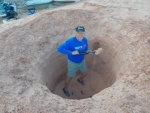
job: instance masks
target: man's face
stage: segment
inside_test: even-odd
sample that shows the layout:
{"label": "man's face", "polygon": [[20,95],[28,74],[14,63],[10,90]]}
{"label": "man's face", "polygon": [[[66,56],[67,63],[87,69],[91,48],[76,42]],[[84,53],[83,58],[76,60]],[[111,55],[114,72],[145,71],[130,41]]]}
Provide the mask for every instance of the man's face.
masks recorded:
{"label": "man's face", "polygon": [[82,41],[83,38],[85,33],[83,32],[76,32],[76,36],[79,41]]}

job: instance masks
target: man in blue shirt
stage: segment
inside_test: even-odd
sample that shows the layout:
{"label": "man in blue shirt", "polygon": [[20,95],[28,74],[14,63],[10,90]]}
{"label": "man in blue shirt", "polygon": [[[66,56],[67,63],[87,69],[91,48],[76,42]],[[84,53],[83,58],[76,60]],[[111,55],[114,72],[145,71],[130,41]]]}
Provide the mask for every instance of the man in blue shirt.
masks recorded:
{"label": "man in blue shirt", "polygon": [[63,89],[64,94],[69,97],[70,95],[70,93],[68,91],[68,87],[70,82],[73,77],[75,77],[78,70],[81,72],[81,76],[78,78],[78,82],[83,85],[84,85],[84,83],[83,79],[87,74],[87,69],[86,62],[84,58],[84,55],[81,55],[78,53],[82,52],[86,52],[88,49],[88,40],[84,36],[85,32],[85,28],[83,26],[79,26],[77,27],[76,28],[76,36],[73,37],[69,39],[64,43],[58,47],[58,52],[68,55],[68,68],[67,77],[65,83],[65,87]]}

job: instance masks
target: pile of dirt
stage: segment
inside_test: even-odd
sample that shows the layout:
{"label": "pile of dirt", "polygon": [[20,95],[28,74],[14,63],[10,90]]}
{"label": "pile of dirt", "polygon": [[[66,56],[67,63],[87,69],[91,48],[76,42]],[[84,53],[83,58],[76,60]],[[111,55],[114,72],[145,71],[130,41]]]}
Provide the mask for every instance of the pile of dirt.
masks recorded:
{"label": "pile of dirt", "polygon": [[[123,1],[109,0],[102,1],[96,0],[91,1],[87,1],[49,11],[49,10],[41,12],[29,17],[8,23],[0,25],[1,29],[0,30],[0,71],[0,109],[1,113],[71,113],[73,112],[78,113],[99,113],[97,112],[106,113],[125,113],[129,112],[148,113],[150,109],[150,49],[150,14],[146,11],[150,8],[147,4],[150,2],[147,0],[138,1],[122,0]],[[86,58],[88,69],[88,74],[85,80],[86,85],[84,87],[77,82],[78,75],[74,78],[69,87],[69,91],[71,92],[71,97],[67,98],[62,91],[66,75],[67,67],[66,65],[67,59],[66,55],[61,54],[57,52],[57,47],[67,39],[75,35],[74,28],[79,25],[83,25],[86,29],[86,36],[89,41],[89,49],[95,49],[102,47],[104,51],[99,56],[87,55]]]}

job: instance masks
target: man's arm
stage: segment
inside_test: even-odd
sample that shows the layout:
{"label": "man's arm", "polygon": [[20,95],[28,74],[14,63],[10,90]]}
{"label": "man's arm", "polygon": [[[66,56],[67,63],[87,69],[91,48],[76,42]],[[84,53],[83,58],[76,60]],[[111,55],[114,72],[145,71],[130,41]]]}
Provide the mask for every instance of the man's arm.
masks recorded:
{"label": "man's arm", "polygon": [[72,51],[69,50],[70,47],[69,42],[70,41],[66,41],[66,42],[59,46],[58,48],[58,52],[69,55],[72,55]]}

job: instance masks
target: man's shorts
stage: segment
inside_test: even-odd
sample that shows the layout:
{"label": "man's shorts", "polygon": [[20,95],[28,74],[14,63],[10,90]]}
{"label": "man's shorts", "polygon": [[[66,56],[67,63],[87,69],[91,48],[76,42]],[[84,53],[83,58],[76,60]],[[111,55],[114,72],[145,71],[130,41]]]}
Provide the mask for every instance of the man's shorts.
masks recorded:
{"label": "man's shorts", "polygon": [[69,60],[68,61],[68,72],[67,73],[68,77],[75,77],[78,70],[83,73],[87,72],[87,68],[86,61],[84,60],[80,63],[75,63]]}

